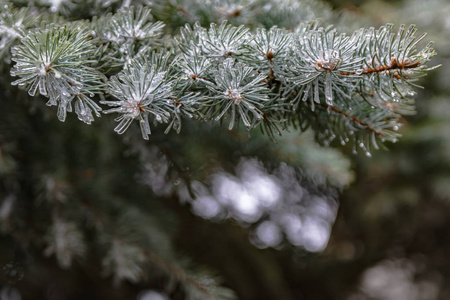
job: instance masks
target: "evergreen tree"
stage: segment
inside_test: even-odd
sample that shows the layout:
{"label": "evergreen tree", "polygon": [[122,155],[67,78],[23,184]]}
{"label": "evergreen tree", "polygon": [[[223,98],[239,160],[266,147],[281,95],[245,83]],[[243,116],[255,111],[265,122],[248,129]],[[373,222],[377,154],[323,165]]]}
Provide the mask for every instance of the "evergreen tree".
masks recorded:
{"label": "evergreen tree", "polygon": [[[353,180],[349,157],[339,151],[362,152],[368,156],[388,142],[397,142],[403,117],[415,113],[414,100],[418,80],[431,70],[426,64],[435,53],[431,43],[423,45],[425,34],[416,35],[416,26],[388,25],[353,30],[322,2],[265,0],[245,1],[74,1],[2,2],[0,16],[1,83],[2,87],[0,134],[0,216],[3,252],[1,256],[7,297],[29,299],[157,299],[156,290],[171,299],[232,299],[238,290],[240,299],[295,299],[285,282],[276,282],[276,263],[256,263],[263,258],[257,248],[288,248],[306,255],[325,249],[338,208],[338,192]],[[239,264],[250,264],[255,268],[245,274],[225,274],[235,278],[221,285],[215,276],[202,269],[212,260],[220,260],[237,270]],[[245,282],[272,284],[262,287],[258,294],[246,294]],[[184,252],[211,252],[215,254],[192,262]],[[216,238],[206,236],[210,226],[222,234]],[[254,247],[246,246],[247,236]]]}

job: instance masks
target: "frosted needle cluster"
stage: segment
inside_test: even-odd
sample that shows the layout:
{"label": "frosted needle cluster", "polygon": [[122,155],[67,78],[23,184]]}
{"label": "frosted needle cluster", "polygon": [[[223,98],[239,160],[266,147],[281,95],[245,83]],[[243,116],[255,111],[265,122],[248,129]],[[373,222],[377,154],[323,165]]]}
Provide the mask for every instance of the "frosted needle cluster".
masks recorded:
{"label": "frosted needle cluster", "polygon": [[[118,124],[114,130],[121,135],[137,120],[143,138],[148,139],[151,132],[150,125],[166,124],[166,134],[171,128],[180,133],[184,119],[189,118],[204,122],[226,123],[230,130],[241,125],[249,131],[258,127],[272,138],[283,130],[313,128],[319,143],[327,146],[335,139],[358,146],[365,152],[378,148],[385,141],[395,142],[400,135],[395,129],[401,125],[401,116],[414,113],[413,96],[417,80],[431,70],[425,65],[435,53],[431,43],[421,50],[416,47],[424,35],[416,37],[416,26],[401,26],[396,33],[391,23],[379,28],[359,29],[349,35],[314,23],[302,23],[291,30],[277,28],[252,30],[243,25],[235,26],[226,21],[205,27],[196,22],[193,27],[186,25],[179,30],[164,32],[165,24],[155,20],[151,7],[125,5],[115,13],[109,13],[88,21],[78,21],[62,26],[48,25],[27,31],[23,28],[14,28],[24,34],[10,38],[18,38],[17,45],[11,49],[13,64],[11,74],[19,78],[12,83],[28,90],[31,96],[41,95],[50,99],[47,105],[58,105],[58,118],[63,122],[73,106],[79,119],[90,124],[102,109],[97,103],[111,107],[103,113],[115,113]],[[188,12],[181,10],[182,15],[189,16]],[[17,24],[29,24],[21,19]]]}

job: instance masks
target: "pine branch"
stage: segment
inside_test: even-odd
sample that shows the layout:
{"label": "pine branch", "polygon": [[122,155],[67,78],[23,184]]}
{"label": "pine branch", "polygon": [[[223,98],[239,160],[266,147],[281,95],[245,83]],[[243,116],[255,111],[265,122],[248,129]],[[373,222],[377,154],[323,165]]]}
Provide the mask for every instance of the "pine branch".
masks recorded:
{"label": "pine branch", "polygon": [[[150,8],[126,6],[116,13],[103,16],[90,23],[75,23],[85,29],[76,31],[75,27],[50,28],[29,33],[21,40],[21,44],[12,50],[15,64],[10,74],[21,77],[13,83],[29,89],[30,95],[36,95],[38,87],[41,94],[50,98],[48,105],[59,105],[58,118],[63,121],[67,111],[71,112],[73,100],[79,119],[89,124],[102,108],[91,98],[97,93],[101,98],[100,103],[113,107],[104,113],[118,113],[116,132],[123,134],[134,121],[138,119],[143,138],[147,139],[151,132],[150,124],[167,123],[166,133],[172,128],[180,132],[184,118],[192,118],[203,121],[227,122],[230,130],[241,121],[249,131],[259,126],[273,137],[273,133],[279,134],[278,123],[285,129],[291,124],[304,127],[297,111],[301,109],[303,117],[308,110],[311,117],[320,114],[319,120],[331,120],[330,110],[358,124],[360,128],[341,123],[349,131],[374,133],[379,140],[396,141],[397,136],[384,134],[375,123],[397,127],[401,114],[413,112],[411,97],[417,80],[431,70],[425,65],[435,53],[430,44],[418,52],[416,47],[425,35],[415,37],[416,28],[402,26],[395,35],[391,24],[375,29],[359,29],[349,36],[334,29],[319,27],[316,22],[303,23],[293,32],[276,28],[251,30],[243,25],[236,26],[223,22],[219,25],[213,24],[207,29],[197,24],[192,28],[186,24],[177,37],[161,39],[164,25],[161,21],[153,22]],[[316,133],[320,143],[327,144],[331,141],[323,140],[328,134]],[[108,79],[107,88],[104,92],[103,79]],[[332,132],[343,131],[339,128],[328,128]],[[315,105],[327,109],[315,111]],[[368,104],[374,111],[369,113]]]}
{"label": "pine branch", "polygon": [[328,104],[324,103],[320,105],[327,110],[330,110],[334,112],[344,116],[348,118],[362,126],[365,127],[369,130],[374,133],[378,136],[384,136],[384,134],[379,130],[375,128],[374,128],[369,124],[362,120],[357,118],[358,117],[353,116],[348,113],[337,108],[333,106],[329,106]]}
{"label": "pine branch", "polygon": [[211,300],[230,299],[235,299],[234,294],[230,290],[222,288],[216,285],[214,281],[210,278],[202,280],[195,278],[187,273],[182,269],[166,260],[149,249],[143,247],[142,250],[150,261],[161,270],[163,270],[170,276],[175,277],[177,281],[183,285],[187,293],[188,297],[187,299],[204,299]]}
{"label": "pine branch", "polygon": [[[404,70],[418,67],[421,63],[417,61],[417,62],[408,61],[397,62],[397,60],[393,57],[390,64],[380,65],[369,67],[364,67],[363,71],[360,75],[369,75],[373,73],[379,73],[383,72],[388,71],[387,73],[389,73],[389,71],[396,70]],[[338,73],[341,75],[355,75],[357,71],[345,72],[347,71],[343,71]],[[400,79],[402,78],[399,74],[398,72],[393,72],[392,74],[395,78]]]}
{"label": "pine branch", "polygon": [[[173,280],[181,286],[188,299],[196,300],[200,299],[217,300],[235,299],[234,293],[229,289],[219,286],[216,281],[206,275],[200,274],[198,278],[187,271],[188,267],[175,255],[166,237],[158,237],[161,233],[158,228],[158,224],[153,224],[152,217],[133,207],[127,208],[124,202],[120,204],[121,214],[117,221],[104,212],[98,210],[89,203],[84,203],[83,208],[95,217],[96,221],[102,225],[96,228],[99,238],[104,245],[110,245],[102,261],[104,276],[112,275],[116,285],[125,280],[136,283],[143,281],[149,271],[147,266],[151,265],[152,273],[161,272],[169,282]],[[48,250],[51,255],[50,246]]]}

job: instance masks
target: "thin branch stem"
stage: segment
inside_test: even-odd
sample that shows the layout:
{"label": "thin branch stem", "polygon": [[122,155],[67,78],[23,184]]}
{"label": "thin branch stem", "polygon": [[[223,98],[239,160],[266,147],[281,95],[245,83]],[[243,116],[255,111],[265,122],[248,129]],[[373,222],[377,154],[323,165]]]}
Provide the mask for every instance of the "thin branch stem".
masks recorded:
{"label": "thin branch stem", "polygon": [[333,106],[327,105],[329,104],[322,103],[321,106],[326,109],[328,110],[329,109],[338,114],[342,115],[363,126],[374,133],[378,136],[384,136],[384,134],[379,130],[375,128],[366,122],[352,115]]}
{"label": "thin branch stem", "polygon": [[[396,58],[391,58],[391,62],[390,65],[381,65],[374,67],[365,67],[363,73],[362,71],[361,75],[369,75],[375,73],[380,73],[384,71],[397,70],[402,70],[414,68],[415,68],[422,64],[419,62],[413,62],[409,60],[408,59],[400,62],[398,62]],[[344,72],[339,72],[339,75],[354,75],[358,73],[355,71],[348,72],[342,71]],[[393,74],[397,79],[401,79],[401,76],[397,73],[399,72],[394,72]]]}
{"label": "thin branch stem", "polygon": [[181,12],[185,17],[193,21],[195,21],[195,19],[185,8],[180,5],[179,5],[176,7],[177,11]]}

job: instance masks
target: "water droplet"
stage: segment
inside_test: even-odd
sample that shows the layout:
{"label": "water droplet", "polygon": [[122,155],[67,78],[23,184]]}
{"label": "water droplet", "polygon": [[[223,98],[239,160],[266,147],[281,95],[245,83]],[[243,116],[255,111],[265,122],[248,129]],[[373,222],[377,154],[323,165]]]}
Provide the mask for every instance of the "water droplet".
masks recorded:
{"label": "water droplet", "polygon": [[367,157],[372,157],[371,153],[368,151],[366,151],[365,154]]}
{"label": "water droplet", "polygon": [[158,113],[155,117],[158,122],[161,122],[162,120],[162,118]]}
{"label": "water droplet", "polygon": [[328,49],[324,51],[320,50],[319,49],[319,54],[320,64],[321,68],[322,68],[326,70],[333,70],[337,68],[341,61],[339,53],[339,51],[332,49]]}
{"label": "water droplet", "polygon": [[61,74],[60,72],[54,69],[53,69],[55,76],[55,78],[60,79],[62,75]]}
{"label": "water droplet", "polygon": [[364,148],[364,144],[362,142],[358,145],[362,148]]}
{"label": "water droplet", "polygon": [[400,128],[398,126],[394,126],[393,129],[395,131],[396,131]]}

